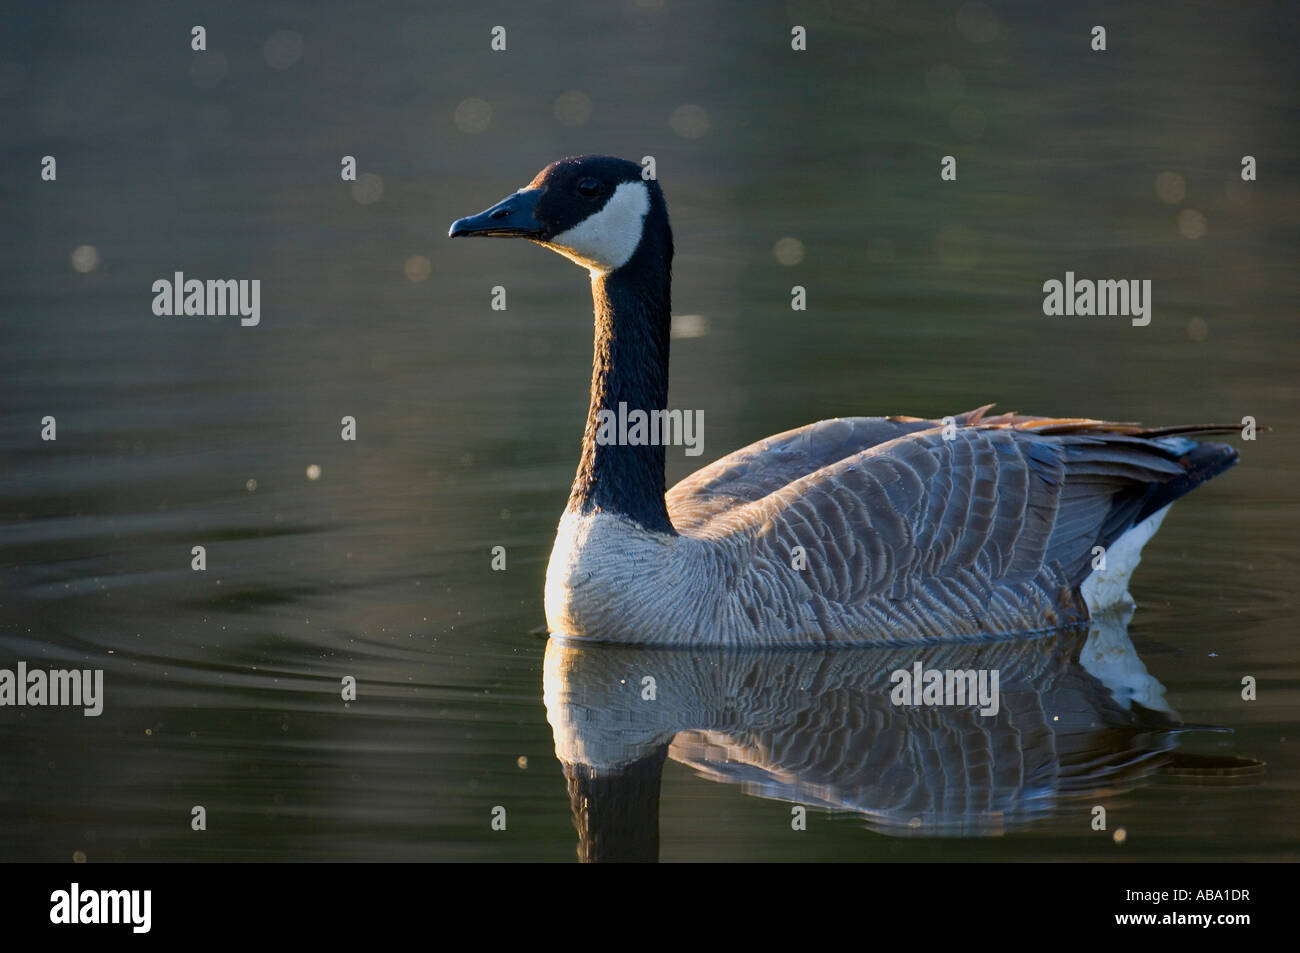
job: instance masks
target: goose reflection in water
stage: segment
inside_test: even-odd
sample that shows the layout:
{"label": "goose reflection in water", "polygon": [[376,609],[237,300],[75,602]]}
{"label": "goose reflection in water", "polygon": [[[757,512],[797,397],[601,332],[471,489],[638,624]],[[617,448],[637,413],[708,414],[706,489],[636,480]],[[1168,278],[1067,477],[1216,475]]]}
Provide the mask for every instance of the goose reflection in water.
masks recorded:
{"label": "goose reflection in water", "polygon": [[[659,787],[664,761],[669,756],[715,781],[738,784],[750,794],[858,816],[873,830],[896,835],[989,836],[1013,830],[1082,802],[1129,788],[1160,772],[1185,777],[1223,777],[1256,773],[1263,765],[1247,758],[1178,756],[1174,750],[1179,733],[1198,729],[1184,724],[1166,701],[1164,687],[1146,670],[1126,632],[1132,607],[1099,616],[1088,625],[1018,641],[828,650],[682,650],[568,643],[552,638],[546,651],[544,693],[558,757],[564,765],[582,861],[657,860]],[[902,672],[912,672],[917,661],[927,670],[997,672],[997,712],[981,715],[980,704],[897,704]]]}

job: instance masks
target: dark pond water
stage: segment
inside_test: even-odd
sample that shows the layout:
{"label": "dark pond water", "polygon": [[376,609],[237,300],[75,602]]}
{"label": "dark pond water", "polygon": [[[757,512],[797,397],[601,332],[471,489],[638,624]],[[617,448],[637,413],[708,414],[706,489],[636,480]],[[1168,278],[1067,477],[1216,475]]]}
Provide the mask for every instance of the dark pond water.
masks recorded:
{"label": "dark pond water", "polygon": [[[5,14],[0,41],[0,666],[104,669],[104,710],[0,707],[0,859],[570,860],[583,854],[690,860],[1295,859],[1299,842],[1297,580],[1295,12],[1287,6],[820,3],[763,6],[634,2],[442,5],[33,3]],[[543,572],[577,458],[592,344],[587,280],[568,263],[525,243],[450,243],[446,226],[523,185],[550,159],[583,152],[655,157],[676,228],[672,406],[705,410],[705,455],[669,454],[669,480],[759,437],[833,415],[902,413],[939,416],[996,400],[1004,410],[1165,423],[1256,420],[1273,429],[1239,445],[1242,464],[1175,507],[1135,578],[1133,619],[1031,641],[926,650],[927,667],[1003,666],[1006,704],[992,723],[960,710],[917,712],[881,704],[887,676],[917,652],[688,653],[558,645],[539,634]],[[1151,279],[1154,320],[1044,317],[1041,284],[1065,274]],[[153,315],[151,284],[174,274],[261,280],[261,321]],[[654,708],[637,707],[645,674],[661,686]],[[790,51],[791,24],[808,26],[808,51]],[[1107,52],[1088,49],[1093,24],[1108,25]],[[356,156],[361,181],[340,181],[342,156]],[[190,51],[193,24],[207,26],[207,53]],[[793,284],[808,288],[808,311],[789,310]],[[957,157],[957,181],[939,181],[941,156]],[[1240,180],[1241,156],[1257,157],[1258,181]],[[507,52],[489,50],[495,24],[508,28]],[[792,831],[792,805],[807,805],[806,831]],[[358,440],[340,440],[342,417],[355,417]],[[44,155],[57,158],[57,180],[39,178]],[[506,547],[507,571],[491,570],[492,547]],[[1242,701],[1242,677],[1257,679],[1258,700]],[[507,311],[489,307],[496,285],[508,289]],[[343,677],[357,679],[357,700],[340,700]],[[193,806],[206,808],[207,830],[191,830]]]}

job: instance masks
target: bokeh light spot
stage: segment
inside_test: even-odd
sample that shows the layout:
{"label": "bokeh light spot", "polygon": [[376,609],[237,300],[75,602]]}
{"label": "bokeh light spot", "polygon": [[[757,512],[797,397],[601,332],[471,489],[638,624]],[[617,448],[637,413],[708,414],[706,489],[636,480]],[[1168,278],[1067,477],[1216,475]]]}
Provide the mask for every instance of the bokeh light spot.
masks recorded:
{"label": "bokeh light spot", "polygon": [[277,70],[285,70],[290,68],[302,58],[304,50],[304,44],[302,35],[293,31],[282,30],[274,33],[266,40],[263,49],[264,58],[268,65]]}
{"label": "bokeh light spot", "polygon": [[779,263],[786,266],[793,266],[803,262],[805,255],[805,247],[799,239],[792,237],[783,237],[776,242],[773,247],[773,254]]}
{"label": "bokeh light spot", "polygon": [[478,134],[487,130],[490,126],[493,112],[491,105],[482,99],[472,97],[464,100],[456,107],[454,118],[455,124],[460,131],[469,134]]}
{"label": "bokeh light spot", "polygon": [[1205,215],[1196,209],[1185,209],[1179,212],[1177,220],[1179,232],[1188,239],[1200,239],[1208,233],[1208,222]]}
{"label": "bokeh light spot", "polygon": [[1170,171],[1165,171],[1157,175],[1155,182],[1156,193],[1160,200],[1168,204],[1177,204],[1183,201],[1186,195],[1186,185],[1185,180],[1180,174]]}
{"label": "bokeh light spot", "polygon": [[94,245],[81,245],[74,249],[70,256],[71,264],[74,270],[80,273],[88,273],[95,270],[99,263],[99,254]]}
{"label": "bokeh light spot", "polygon": [[431,262],[427,257],[419,255],[413,255],[406,260],[403,266],[403,273],[409,281],[416,283],[425,281],[431,275]]}
{"label": "bokeh light spot", "polygon": [[588,121],[593,111],[592,103],[589,97],[581,91],[571,90],[560,95],[556,100],[554,106],[554,113],[557,120],[564,125],[569,126],[581,125]]}
{"label": "bokeh light spot", "polygon": [[692,104],[682,104],[670,115],[669,124],[675,133],[685,139],[698,139],[708,132],[710,125],[708,114],[703,107]]}
{"label": "bokeh light spot", "polygon": [[361,174],[351,184],[351,190],[354,200],[363,205],[371,204],[379,200],[382,195],[384,186],[382,177],[374,173],[366,172]]}

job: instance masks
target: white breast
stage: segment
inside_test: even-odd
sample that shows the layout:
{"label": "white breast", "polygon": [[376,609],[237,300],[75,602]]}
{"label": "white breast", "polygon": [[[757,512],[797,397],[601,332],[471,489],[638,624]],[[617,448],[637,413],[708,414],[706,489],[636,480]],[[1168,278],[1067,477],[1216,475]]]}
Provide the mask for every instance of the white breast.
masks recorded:
{"label": "white breast", "polygon": [[706,568],[708,548],[698,540],[651,532],[624,518],[608,513],[579,514],[568,510],[561,519],[547,571],[545,605],[548,627],[553,634],[628,642],[678,643],[697,634],[703,618],[713,625],[710,608],[718,603],[715,581]]}

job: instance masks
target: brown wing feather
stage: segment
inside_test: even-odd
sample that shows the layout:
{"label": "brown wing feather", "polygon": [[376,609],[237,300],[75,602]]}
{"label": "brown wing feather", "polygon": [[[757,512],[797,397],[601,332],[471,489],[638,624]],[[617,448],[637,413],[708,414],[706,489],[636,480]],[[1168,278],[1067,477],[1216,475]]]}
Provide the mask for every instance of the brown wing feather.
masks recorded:
{"label": "brown wing feather", "polygon": [[[667,492],[667,503],[672,521],[679,532],[689,534],[700,531],[711,519],[776,491],[806,475],[842,459],[904,435],[938,426],[941,421],[910,417],[855,417],[823,420],[760,440],[717,460],[676,484]],[[958,424],[974,423],[992,404],[954,417]]]}
{"label": "brown wing feather", "polygon": [[[983,414],[983,409],[962,416],[968,423],[949,435],[932,421],[876,418],[821,422],[744,449],[679,485],[668,495],[674,521],[683,534],[731,540],[762,593],[747,601],[783,616],[782,624],[795,630],[824,619],[824,629],[887,621],[896,632],[898,616],[913,618],[916,636],[1024,629],[1026,620],[1053,621],[1054,612],[1081,610],[1076,588],[1089,571],[1093,545],[1108,546],[1146,512],[1170,499],[1230,465],[1237,456],[1231,448],[1207,444],[1199,457],[1185,441],[1156,442],[1154,436],[1222,431],[1217,427],[1148,428],[1093,420]],[[794,574],[787,571],[795,546],[804,550],[808,568]],[[892,429],[900,435],[881,441]]]}

